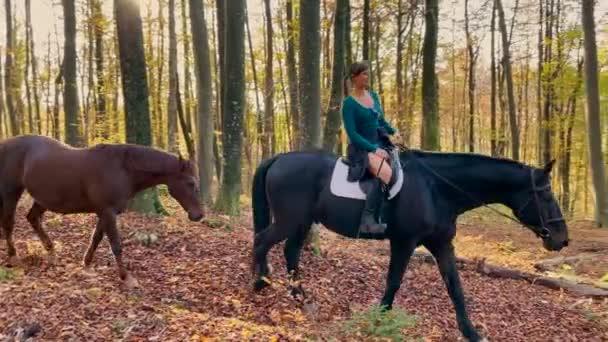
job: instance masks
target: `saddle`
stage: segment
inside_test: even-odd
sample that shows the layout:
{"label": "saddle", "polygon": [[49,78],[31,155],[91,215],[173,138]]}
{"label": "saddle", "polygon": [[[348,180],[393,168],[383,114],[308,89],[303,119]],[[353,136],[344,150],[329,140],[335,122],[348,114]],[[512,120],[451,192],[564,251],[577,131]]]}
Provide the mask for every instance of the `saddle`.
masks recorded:
{"label": "saddle", "polygon": [[[347,158],[344,156],[337,159],[331,178],[330,185],[330,190],[333,195],[340,197],[354,199],[365,200],[370,189],[371,181],[374,176],[367,172],[361,180],[352,182],[347,179],[349,167],[352,166]],[[388,184],[383,185],[387,199],[391,199],[397,195],[403,186],[404,180],[404,176],[403,169],[396,150],[389,151],[390,159],[390,164],[392,171],[391,179]]]}

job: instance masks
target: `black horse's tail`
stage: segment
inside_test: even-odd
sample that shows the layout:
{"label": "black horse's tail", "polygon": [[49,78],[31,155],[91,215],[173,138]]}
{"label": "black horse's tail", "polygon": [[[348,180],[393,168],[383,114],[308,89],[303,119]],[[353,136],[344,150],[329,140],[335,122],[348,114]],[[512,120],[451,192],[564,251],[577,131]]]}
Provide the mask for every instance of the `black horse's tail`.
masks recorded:
{"label": "black horse's tail", "polygon": [[271,219],[269,204],[266,194],[266,176],[269,169],[276,160],[277,156],[264,160],[257,168],[254,175],[252,187],[252,205],[254,225],[254,236],[269,226]]}

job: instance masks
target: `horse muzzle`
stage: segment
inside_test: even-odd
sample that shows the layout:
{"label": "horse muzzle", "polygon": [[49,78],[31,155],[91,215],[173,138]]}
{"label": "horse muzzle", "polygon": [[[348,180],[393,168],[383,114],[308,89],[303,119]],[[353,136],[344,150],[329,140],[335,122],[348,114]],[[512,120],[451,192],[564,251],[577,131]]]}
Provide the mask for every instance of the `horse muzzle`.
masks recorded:
{"label": "horse muzzle", "polygon": [[197,222],[203,219],[204,215],[204,213],[202,212],[197,212],[195,213],[189,212],[188,215],[189,220],[195,222]]}

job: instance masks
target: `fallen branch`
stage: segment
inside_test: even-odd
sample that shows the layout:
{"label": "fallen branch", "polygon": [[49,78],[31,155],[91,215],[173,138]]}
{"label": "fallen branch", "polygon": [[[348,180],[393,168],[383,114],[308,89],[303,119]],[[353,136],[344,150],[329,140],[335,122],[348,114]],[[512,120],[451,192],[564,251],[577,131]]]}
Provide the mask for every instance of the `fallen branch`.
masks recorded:
{"label": "fallen branch", "polygon": [[532,284],[541,285],[553,289],[558,290],[562,289],[572,293],[588,297],[601,298],[608,298],[608,291],[594,286],[580,283],[565,279],[540,276],[535,274],[517,271],[498,266],[490,265],[483,260],[477,264],[476,270],[480,273],[489,276],[499,278],[524,279]]}
{"label": "fallen branch", "polygon": [[[474,261],[461,258],[457,258],[456,262],[461,267],[472,266],[473,269],[479,273],[494,278],[503,278],[521,280],[527,281],[532,284],[544,286],[553,289],[558,290],[562,289],[575,294],[595,298],[608,298],[608,291],[591,285],[582,284],[569,280],[542,276],[540,275],[511,269],[486,263],[484,259],[478,261]],[[435,260],[431,254],[425,252],[417,251],[413,254],[413,259],[417,259],[425,263],[435,263]]]}
{"label": "fallen branch", "polygon": [[534,266],[537,270],[544,271],[551,271],[559,267],[563,264],[567,264],[573,266],[578,263],[586,260],[598,258],[603,256],[602,254],[592,253],[585,253],[577,255],[568,257],[558,257],[550,259],[544,260],[535,264]]}

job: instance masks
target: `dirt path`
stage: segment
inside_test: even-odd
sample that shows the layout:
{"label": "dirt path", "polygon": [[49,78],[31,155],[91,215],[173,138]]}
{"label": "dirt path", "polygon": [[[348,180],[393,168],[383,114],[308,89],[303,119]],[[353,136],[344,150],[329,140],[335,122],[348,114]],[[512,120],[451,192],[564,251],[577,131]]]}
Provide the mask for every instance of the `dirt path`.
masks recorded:
{"label": "dirt path", "polygon": [[[17,219],[16,235],[17,247],[24,265],[0,276],[0,334],[11,335],[20,327],[37,324],[42,328],[36,340],[76,340],[99,341],[121,339],[128,341],[170,341],[201,340],[204,336],[233,341],[267,339],[290,340],[318,339],[332,334],[340,321],[349,318],[354,310],[377,303],[383,291],[387,263],[387,243],[346,240],[323,230],[323,256],[317,257],[306,250],[302,256],[303,287],[314,304],[305,310],[288,295],[281,245],[272,250],[270,260],[274,267],[273,286],[257,296],[251,293],[249,266],[252,231],[233,223],[231,230],[191,224],[181,219],[181,213],[163,220],[127,214],[120,219],[125,257],[142,287],[128,292],[119,286],[112,256],[107,241],[103,241],[97,252],[93,272],[85,273],[79,265],[95,221],[93,216],[56,216],[50,213],[45,222],[58,250],[56,265],[48,269],[39,243],[24,219],[25,209],[20,207]],[[490,279],[468,270],[461,273],[472,321],[491,341],[608,341],[608,325],[596,314],[606,309],[605,303],[583,303],[580,298],[519,281]],[[406,275],[406,282],[398,293],[395,305],[418,317],[416,327],[406,331],[407,336],[422,337],[430,341],[455,341],[461,339],[455,323],[454,312],[439,274],[434,266],[413,262]],[[147,247],[138,242],[135,232],[155,230],[159,241]],[[7,255],[3,240],[0,244],[0,259]],[[209,221],[221,225],[223,218]]]}

